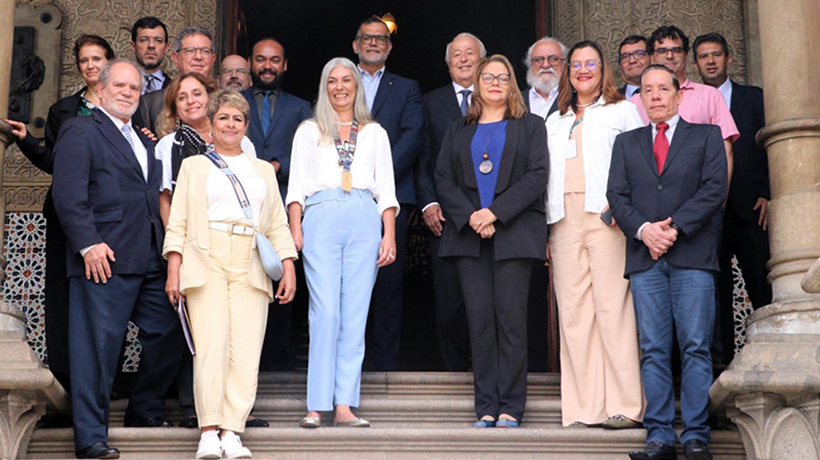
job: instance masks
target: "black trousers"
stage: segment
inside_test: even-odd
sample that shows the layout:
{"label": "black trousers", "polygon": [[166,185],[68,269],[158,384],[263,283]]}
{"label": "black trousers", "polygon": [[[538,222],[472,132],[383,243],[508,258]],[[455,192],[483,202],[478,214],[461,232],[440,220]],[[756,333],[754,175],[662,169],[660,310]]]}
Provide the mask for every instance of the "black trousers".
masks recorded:
{"label": "black trousers", "polygon": [[408,217],[412,210],[414,205],[402,203],[400,213],[396,218],[396,259],[394,263],[379,269],[371,301],[368,324],[372,331],[372,343],[367,345],[368,352],[372,353],[375,370],[382,372],[398,370],[398,360],[401,342],[401,326],[403,295],[403,281],[408,239]]}
{"label": "black trousers", "polygon": [[493,242],[484,240],[479,258],[459,257],[454,259],[463,293],[469,325],[471,342],[475,392],[475,410],[478,418],[488,415],[495,417],[505,413],[521,421],[524,414],[527,394],[527,310],[529,286],[533,263],[531,259],[494,260]]}
{"label": "black trousers", "polygon": [[541,263],[534,263],[530,282],[528,304],[527,320],[528,340],[528,372],[546,372],[548,356],[548,305],[549,273],[548,268]]}
{"label": "black trousers", "polygon": [[69,312],[68,304],[69,292],[66,261],[66,236],[59,221],[53,205],[51,188],[48,189],[43,211],[46,218],[46,266],[45,289],[45,304],[44,309],[48,367],[57,379],[70,394],[69,359],[69,340],[68,336]]}
{"label": "black trousers", "polygon": [[469,370],[470,340],[465,307],[457,272],[454,262],[450,259],[437,257],[441,239],[430,232],[429,236],[431,256],[431,262],[437,337],[444,370],[451,372],[464,372]]}
{"label": "black trousers", "polygon": [[75,446],[78,451],[98,442],[107,442],[110,407],[110,394],[123,341],[129,319],[139,326],[139,339],[142,349],[138,373],[132,390],[126,417],[162,417],[164,407],[164,396],[176,376],[184,340],[176,315],[164,291],[166,274],[155,246],[151,252],[156,254],[147,275],[115,275],[105,284],[79,277],[70,277],[69,346],[71,370],[73,417]]}
{"label": "black trousers", "polygon": [[739,218],[727,209],[723,222],[723,236],[719,258],[721,271],[718,282],[719,302],[717,323],[720,325],[716,331],[720,337],[721,355],[716,362],[730,363],[734,356],[734,342],[735,326],[733,304],[734,278],[731,267],[732,256],[736,254],[745,284],[746,289],[754,309],[760,308],[772,302],[772,289],[767,280],[766,264],[770,256],[768,233],[755,221],[748,221]]}

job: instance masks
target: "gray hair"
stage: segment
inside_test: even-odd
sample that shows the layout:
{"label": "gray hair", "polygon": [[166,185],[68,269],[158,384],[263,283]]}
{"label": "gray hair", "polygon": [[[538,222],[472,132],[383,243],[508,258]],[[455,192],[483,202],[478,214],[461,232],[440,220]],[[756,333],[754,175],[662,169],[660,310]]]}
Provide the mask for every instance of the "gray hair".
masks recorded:
{"label": "gray hair", "polygon": [[466,32],[462,32],[457,35],[447,44],[445,54],[445,62],[449,64],[450,58],[450,49],[453,42],[460,38],[468,37],[473,39],[479,44],[480,52],[480,58],[485,58],[487,53],[485,46],[481,40],[473,34]]}
{"label": "gray hair", "polygon": [[99,83],[101,87],[106,87],[108,84],[110,79],[112,67],[117,64],[127,64],[131,66],[136,70],[138,74],[142,75],[137,64],[130,60],[118,58],[116,59],[108,60],[103,66],[100,72],[99,77]]}
{"label": "gray hair", "polygon": [[195,26],[191,26],[182,30],[176,38],[174,48],[175,52],[180,53],[183,39],[189,36],[196,35],[202,35],[209,39],[211,43],[211,50],[214,51],[213,43],[214,41],[213,34],[207,30],[201,27]]}
{"label": "gray hair", "polygon": [[532,63],[531,60],[532,51],[538,44],[548,42],[556,43],[560,48],[564,58],[567,58],[568,49],[565,45],[555,38],[545,36],[535,42],[529,47],[523,60],[524,65],[528,68],[530,68]]}
{"label": "gray hair", "polygon": [[219,90],[211,95],[206,108],[208,118],[213,123],[215,115],[221,107],[227,107],[234,108],[240,111],[243,115],[246,126],[250,119],[250,108],[248,103],[244,96],[235,90]]}
{"label": "gray hair", "polygon": [[330,60],[324,67],[321,74],[318,96],[315,109],[315,118],[322,136],[322,141],[329,141],[338,135],[338,117],[330,102],[330,98],[327,86],[329,75],[334,68],[341,67],[348,69],[354,77],[356,93],[354,103],[354,118],[362,126],[373,122],[366,100],[361,76],[357,67],[352,61],[343,57],[337,57]]}

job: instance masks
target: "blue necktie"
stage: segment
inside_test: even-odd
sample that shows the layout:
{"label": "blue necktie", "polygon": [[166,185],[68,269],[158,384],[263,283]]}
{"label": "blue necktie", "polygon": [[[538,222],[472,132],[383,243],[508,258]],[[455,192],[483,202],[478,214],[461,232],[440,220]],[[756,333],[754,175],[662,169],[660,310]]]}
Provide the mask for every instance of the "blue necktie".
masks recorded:
{"label": "blue necktie", "polygon": [[262,126],[263,134],[267,134],[270,122],[271,103],[269,97],[271,91],[265,91],[264,96],[262,107],[261,122]]}
{"label": "blue necktie", "polygon": [[467,115],[468,110],[469,106],[469,95],[473,92],[469,89],[465,89],[458,92],[462,95],[462,100],[460,106],[461,112],[463,117]]}
{"label": "blue necktie", "polygon": [[129,144],[133,153],[135,156],[140,166],[140,168],[144,178],[147,183],[147,173],[146,169],[147,165],[144,165],[140,158],[137,154],[134,142],[131,135],[132,131],[130,125],[123,125],[121,130],[125,138]]}

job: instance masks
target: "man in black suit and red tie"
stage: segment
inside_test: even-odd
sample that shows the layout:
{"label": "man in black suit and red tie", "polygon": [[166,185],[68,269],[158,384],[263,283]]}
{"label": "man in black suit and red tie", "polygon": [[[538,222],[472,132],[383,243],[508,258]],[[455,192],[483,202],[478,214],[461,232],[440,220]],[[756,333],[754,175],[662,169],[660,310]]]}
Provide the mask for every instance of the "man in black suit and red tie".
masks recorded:
{"label": "man in black suit and red tie", "polygon": [[69,345],[75,449],[78,458],[119,458],[119,451],[108,446],[108,425],[110,413],[110,395],[119,355],[130,319],[140,327],[138,338],[143,348],[137,377],[125,416],[137,426],[171,426],[161,419],[164,407],[163,396],[174,380],[184,344],[176,315],[165,294],[166,273],[161,254],[164,236],[158,200],[162,177],[161,162],[154,157],[154,143],[132,125],[131,118],[137,109],[142,83],[141,75],[135,63],[113,59],[102,68],[99,81],[100,108],[87,117],[75,117],[65,122],[55,143],[54,204],[68,241],[66,254],[69,283]]}
{"label": "man in black suit and red tie", "polygon": [[728,106],[740,133],[740,138],[733,143],[734,157],[733,178],[730,188],[723,223],[723,234],[720,255],[721,275],[719,279],[719,330],[722,348],[722,362],[728,365],[734,356],[733,276],[731,261],[733,254],[737,257],[748,295],[755,310],[772,302],[772,291],[767,279],[766,264],[770,256],[767,226],[767,212],[770,195],[767,151],[754,140],[757,132],[765,126],[763,91],[758,87],[741,85],[729,79],[727,71],[732,59],[728,45],[724,37],[716,33],[710,33],[696,38],[693,47],[695,63],[704,83],[719,90]]}
{"label": "man in black suit and red tie", "polygon": [[677,112],[683,96],[677,75],[663,65],[651,65],[643,72],[640,96],[651,125],[618,135],[613,148],[607,195],[615,220],[627,238],[625,275],[630,280],[638,326],[641,355],[641,372],[646,398],[644,425],[647,430],[647,449],[628,453],[632,460],[676,460],[675,399],[671,363],[673,345],[672,336],[676,333],[682,359],[681,397],[681,418],[684,428],[680,437],[687,460],[712,460],[708,447],[710,429],[706,422],[708,415],[709,389],[712,382],[712,363],[710,349],[715,317],[715,275],[719,270],[717,255],[720,228],[719,215],[728,187],[727,161],[720,128],[713,125],[687,123]]}
{"label": "man in black suit and red tie", "polygon": [[443,367],[446,371],[461,372],[469,370],[469,336],[460,285],[452,261],[437,257],[445,220],[435,188],[434,172],[438,156],[446,134],[452,124],[466,116],[474,89],[473,72],[478,61],[486,56],[486,48],[476,36],[462,31],[446,47],[445,58],[452,81],[444,86],[425,94],[423,98],[426,128],[423,148],[416,167],[415,183],[417,199],[425,224],[430,231],[430,247],[436,321],[436,329]]}

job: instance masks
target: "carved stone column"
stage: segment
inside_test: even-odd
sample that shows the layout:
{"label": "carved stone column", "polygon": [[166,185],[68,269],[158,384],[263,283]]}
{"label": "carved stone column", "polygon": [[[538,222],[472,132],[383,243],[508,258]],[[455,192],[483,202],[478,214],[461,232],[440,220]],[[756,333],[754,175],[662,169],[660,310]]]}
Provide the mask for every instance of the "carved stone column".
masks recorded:
{"label": "carved stone column", "polygon": [[[767,125],[756,137],[768,151],[772,197],[769,209],[769,233],[771,252],[769,280],[773,287],[773,303],[757,311],[750,317],[747,328],[747,344],[710,390],[714,410],[725,405],[729,416],[741,429],[749,460],[820,459],[820,429],[817,424],[820,396],[820,297],[802,290],[801,281],[820,255],[820,94],[817,90],[816,77],[820,71],[820,61],[804,57],[820,55],[820,43],[813,39],[820,22],[820,4],[815,0],[759,0],[759,25]],[[820,284],[809,281],[807,287]]]}

